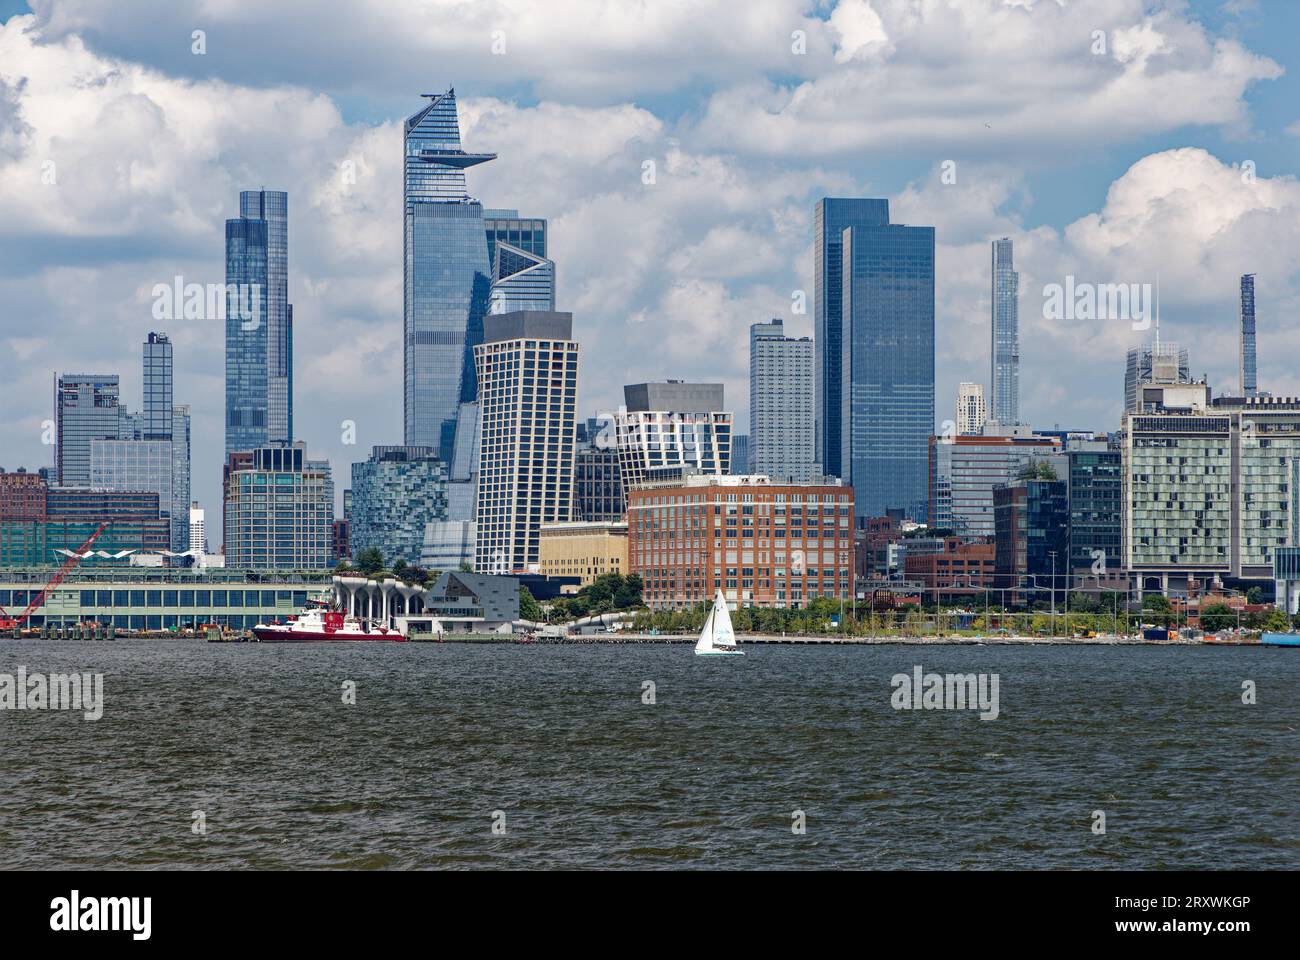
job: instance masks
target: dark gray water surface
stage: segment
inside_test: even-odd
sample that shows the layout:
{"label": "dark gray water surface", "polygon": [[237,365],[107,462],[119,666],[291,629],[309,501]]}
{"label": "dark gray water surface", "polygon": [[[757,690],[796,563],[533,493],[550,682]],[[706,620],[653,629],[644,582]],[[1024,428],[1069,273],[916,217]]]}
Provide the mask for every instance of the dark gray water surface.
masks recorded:
{"label": "dark gray water surface", "polygon": [[[1199,647],[751,647],[744,658],[696,658],[687,646],[243,645],[145,641],[97,642],[0,641],[0,672],[103,672],[106,713],[94,723],[77,713],[0,711],[0,867],[9,868],[703,868],[1297,868],[1300,864],[1297,830],[1300,650]],[[998,673],[1001,717],[982,722],[973,711],[894,711],[889,678],[920,663],[928,671]],[[1242,705],[1242,680],[1257,683],[1258,704]],[[791,833],[794,810],[806,812],[807,834]],[[642,703],[642,681],[655,681],[657,704]],[[356,706],[342,703],[343,681],[356,682]],[[1094,835],[1092,811],[1105,811],[1107,833]],[[206,835],[193,833],[193,811],[204,811]],[[504,812],[505,835],[492,834],[494,811]]]}

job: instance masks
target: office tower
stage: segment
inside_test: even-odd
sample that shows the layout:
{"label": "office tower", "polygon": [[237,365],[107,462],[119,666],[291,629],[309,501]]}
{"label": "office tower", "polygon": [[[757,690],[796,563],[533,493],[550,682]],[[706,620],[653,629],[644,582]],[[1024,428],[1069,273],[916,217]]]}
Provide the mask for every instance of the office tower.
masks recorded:
{"label": "office tower", "polygon": [[226,220],[226,453],[291,442],[293,429],[292,372],[293,311],[287,300],[287,193],[280,191],[257,190],[240,193],[240,218]]}
{"label": "office tower", "polygon": [[551,261],[499,240],[495,245],[489,308],[489,312],[496,314],[525,310],[538,310],[553,311],[555,306],[555,264]]}
{"label": "office tower", "polygon": [[843,439],[848,417],[848,395],[844,385],[849,381],[849,340],[844,336],[842,307],[843,273],[842,239],[845,228],[854,226],[865,228],[886,226],[889,222],[888,201],[883,199],[822,198],[815,206],[814,281],[815,411],[816,430],[815,459],[828,476],[847,476],[849,465],[842,457]]}
{"label": "office tower", "polygon": [[722,590],[730,607],[746,606],[800,608],[816,597],[853,598],[853,539],[854,491],[835,480],[806,485],[774,482],[763,476],[692,475],[645,483],[628,492],[629,569],[643,579],[643,599],[654,610],[691,608]]}
{"label": "office tower", "polygon": [[732,437],[732,445],[730,473],[734,475],[747,474],[751,472],[749,454],[750,441],[748,435],[735,433]]}
{"label": "office tower", "polygon": [[307,459],[301,442],[287,447],[268,447],[232,453],[226,459],[223,498],[225,561],[227,567],[261,570],[320,570],[331,566],[334,495],[328,463]]}
{"label": "office tower", "polygon": [[521,217],[516,209],[504,209],[484,208],[483,213],[488,251],[488,263],[495,263],[495,246],[498,241],[509,244],[543,259],[547,256],[547,222],[544,218]]}
{"label": "office tower", "polygon": [[91,443],[93,439],[118,438],[121,429],[119,403],[120,384],[118,375],[88,374],[65,374],[57,378],[55,391],[57,431],[56,476],[59,485],[86,487],[91,483]]}
{"label": "office tower", "polygon": [[1008,237],[992,241],[991,250],[991,397],[992,419],[1004,425],[1014,425],[1020,423],[1019,400],[1019,356],[1018,311],[1019,275],[1013,266],[1013,243]]}
{"label": "office tower", "polygon": [[201,557],[207,554],[207,546],[205,516],[205,511],[199,506],[198,502],[193,502],[190,507],[189,514],[189,549],[197,557]]}
{"label": "office tower", "polygon": [[173,350],[171,342],[165,333],[150,332],[143,346],[143,409],[140,427],[142,440],[171,439],[173,430]]}
{"label": "office tower", "polygon": [[[816,403],[815,348],[811,339],[785,337],[782,320],[775,318],[771,322],[753,324],[750,328],[750,418],[747,466],[733,471],[767,475],[774,480],[811,481],[817,476],[815,407]],[[740,460],[737,450],[733,449],[733,460]]]}
{"label": "office tower", "polygon": [[476,533],[476,522],[471,521],[447,521],[427,525],[422,546],[420,565],[426,569],[436,571],[454,571],[463,569],[467,565],[472,567],[475,561]]}
{"label": "office tower", "polygon": [[616,438],[624,496],[635,486],[648,480],[679,476],[686,472],[718,475],[729,474],[731,461],[732,414],[724,410],[723,384],[688,383],[678,380],[624,385],[625,403],[615,416]]}
{"label": "office tower", "polygon": [[993,492],[995,527],[995,588],[1016,590],[1016,603],[1028,594],[1037,599],[1049,599],[1054,591],[1067,591],[1070,581],[1068,568],[1069,512],[1066,479],[1018,479],[1008,484],[996,487]]}
{"label": "office tower", "polygon": [[842,230],[841,313],[847,373],[842,386],[842,420],[840,434],[840,461],[845,479],[854,487],[857,509],[863,516],[883,516],[890,508],[901,508],[910,519],[921,520],[927,513],[927,449],[935,418],[935,327],[934,228],[885,224],[868,226],[851,225]]}
{"label": "office tower", "polygon": [[572,338],[572,313],[531,310],[486,316],[482,343],[475,347],[480,429],[476,525],[475,568],[481,573],[535,572],[538,568],[540,526],[545,523],[571,520],[579,346]]}
{"label": "office tower", "polygon": [[420,564],[426,525],[447,519],[448,468],[432,447],[376,446],[366,461],[352,464],[351,503],[349,533],[350,548],[358,553],[372,547],[380,550],[388,567],[400,559],[411,565]]}
{"label": "office tower", "polygon": [[1256,335],[1255,288],[1255,274],[1246,274],[1240,277],[1240,298],[1239,313],[1240,335],[1239,362],[1239,380],[1242,396],[1252,397],[1257,395]]}
{"label": "office tower", "polygon": [[175,405],[172,409],[172,421],[170,435],[172,462],[172,497],[168,510],[172,523],[172,552],[180,553],[188,549],[189,533],[188,511],[191,500],[191,468],[192,446],[190,405]]}
{"label": "office tower", "polygon": [[1127,352],[1125,382],[1125,412],[1137,412],[1139,386],[1146,384],[1192,384],[1188,351],[1174,343],[1156,339],[1153,343],[1131,348]]}
{"label": "office tower", "polygon": [[1118,448],[1110,449],[1104,441],[1087,444],[1067,451],[1068,465],[1068,494],[1070,518],[1070,541],[1068,569],[1076,575],[1110,577],[1122,571],[1121,542],[1122,456]]}
{"label": "office tower", "polygon": [[599,418],[590,418],[576,425],[573,506],[573,520],[589,522],[616,522],[624,519],[625,505],[619,457],[615,438],[614,417],[608,414]]}
{"label": "office tower", "polygon": [[950,438],[932,437],[929,449],[930,490],[928,523],[933,527],[953,531],[957,536],[967,538],[994,536],[994,512],[993,491],[996,486],[1012,483],[1027,466],[1045,461],[1062,477],[1065,465],[1059,456],[1062,449],[1061,441],[1054,437],[1036,435],[1023,428],[1003,435],[959,435]]}
{"label": "office tower", "polygon": [[555,263],[546,258],[546,220],[539,218],[521,218],[515,209],[485,209],[483,213],[492,283],[489,296],[489,312],[500,313],[532,309],[555,310]]}
{"label": "office tower", "polygon": [[482,205],[467,194],[465,169],[494,158],[495,154],[471,154],[462,150],[454,89],[444,94],[426,94],[429,103],[404,123],[404,444],[434,447],[446,462],[453,458],[460,403],[473,403],[477,395],[474,347],[482,341],[492,279]]}
{"label": "office tower", "polygon": [[963,382],[959,386],[957,400],[955,426],[957,435],[978,435],[983,433],[987,417],[983,384]]}

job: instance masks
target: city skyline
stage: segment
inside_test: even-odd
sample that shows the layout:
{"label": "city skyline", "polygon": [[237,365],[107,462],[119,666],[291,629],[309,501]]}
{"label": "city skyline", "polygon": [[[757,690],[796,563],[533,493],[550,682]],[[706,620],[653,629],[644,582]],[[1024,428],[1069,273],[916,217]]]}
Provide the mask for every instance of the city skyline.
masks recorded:
{"label": "city skyline", "polygon": [[[1165,316],[1202,355],[1216,393],[1230,389],[1237,363],[1237,277],[1257,272],[1261,308],[1273,321],[1262,330],[1260,388],[1282,396],[1300,391],[1278,361],[1292,337],[1295,263],[1289,251],[1241,237],[1230,254],[1193,229],[1211,251],[1211,267],[1183,285],[1191,258],[1160,262],[1188,246],[1161,242],[1168,224],[1152,206],[1179,188],[1219,186],[1235,199],[1219,231],[1253,215],[1286,218],[1294,190],[1277,150],[1291,120],[1278,114],[1275,92],[1292,82],[1268,64],[1286,62],[1248,16],[1232,18],[1195,4],[1185,17],[1098,11],[1099,26],[1114,32],[1146,24],[1196,45],[1217,38],[1251,52],[1247,63],[1224,80],[1233,106],[1197,119],[1182,115],[1140,141],[1123,126],[1103,139],[1115,156],[1071,189],[1072,200],[1015,200],[1074,162],[1037,155],[995,174],[999,158],[1028,135],[1014,128],[1002,147],[953,154],[955,181],[944,183],[946,151],[905,135],[904,157],[840,139],[803,159],[739,139],[725,149],[707,122],[684,127],[679,106],[692,100],[689,91],[630,107],[634,79],[593,96],[591,90],[508,92],[479,63],[448,63],[445,85],[425,76],[399,86],[382,83],[365,109],[323,86],[314,103],[336,113],[299,137],[322,148],[312,164],[255,145],[249,136],[267,134],[265,121],[244,116],[230,129],[229,162],[205,188],[182,174],[204,169],[186,155],[171,187],[205,198],[165,252],[130,253],[113,268],[89,263],[107,305],[93,334],[49,341],[37,330],[4,329],[39,369],[126,369],[119,342],[134,343],[151,327],[149,289],[179,273],[196,282],[221,280],[219,226],[234,192],[265,180],[290,193],[295,247],[290,252],[289,299],[299,305],[296,385],[307,419],[293,430],[341,476],[373,446],[403,441],[393,415],[400,406],[392,294],[394,242],[395,133],[414,94],[457,84],[464,142],[500,151],[501,159],[475,169],[472,196],[548,218],[567,293],[562,304],[577,314],[589,353],[611,361],[583,379],[578,416],[616,408],[622,383],[645,378],[717,376],[735,397],[744,397],[748,359],[740,349],[722,371],[704,371],[690,336],[716,346],[742,343],[749,323],[786,316],[789,336],[813,336],[813,209],[820,196],[888,198],[898,221],[936,226],[936,394],[946,399],[961,380],[983,381],[987,367],[987,244],[1000,235],[1013,238],[1022,279],[1022,418],[1034,424],[1118,428],[1124,351],[1150,336],[1128,324],[1053,323],[1042,318],[1041,289],[1071,274],[1099,282],[1163,278]],[[50,134],[68,135],[59,118],[28,97],[57,86],[56,65],[72,60],[92,74],[135,62],[108,32],[75,55],[58,42],[68,27],[46,24],[51,42],[39,48],[17,31],[38,21],[25,17],[4,27],[6,62],[31,80],[24,94],[5,92],[33,136],[20,157],[37,162]],[[212,390],[220,359],[202,345],[212,331],[199,322],[167,325],[183,358],[177,380],[194,382],[195,496],[211,511],[217,503],[221,459],[209,447],[222,413]],[[852,77],[871,57],[871,43],[833,16],[810,25],[806,81],[815,93],[836,70]],[[30,402],[4,431],[7,468],[49,466],[53,452],[39,441],[49,404]],[[78,332],[76,290],[66,304],[44,300],[35,280],[79,258],[68,252],[10,282],[15,306]],[[135,89],[163,98],[196,65],[222,72],[227,62],[162,59],[147,77],[134,67],[107,81],[110,94]],[[920,42],[935,25],[905,26],[885,18],[881,27],[901,48],[884,59],[903,70],[905,41]],[[1129,266],[1082,240],[1130,244],[1143,223],[1151,234]],[[735,58],[698,93],[718,106],[743,68]],[[1062,21],[1043,24],[1059,53],[1077,22],[1067,10]],[[738,206],[706,198],[723,174],[735,178]],[[1247,151],[1228,129],[1251,122],[1268,136]],[[1111,55],[1107,67],[1152,83],[1152,71]],[[88,225],[100,223],[105,194],[83,197]],[[1236,190],[1249,151],[1257,190]],[[166,208],[128,192],[121,203],[143,203],[165,222]],[[738,435],[749,432],[744,402],[732,402]],[[614,201],[634,215],[641,240],[632,239]],[[751,249],[749,264],[728,263],[735,242]],[[1068,346],[1073,363],[1063,378],[1052,362]],[[792,175],[758,178],[774,158]],[[61,205],[67,165],[47,196]],[[345,420],[356,424],[356,444],[343,443]],[[655,160],[654,183],[644,183],[644,160]],[[805,293],[805,312],[791,309],[797,291]],[[611,261],[608,250],[620,242],[626,255]],[[608,120],[593,143],[592,119]],[[511,53],[492,63],[521,67]],[[374,266],[387,281],[361,279]],[[780,124],[797,120],[773,107]],[[17,157],[4,170],[17,176]]]}

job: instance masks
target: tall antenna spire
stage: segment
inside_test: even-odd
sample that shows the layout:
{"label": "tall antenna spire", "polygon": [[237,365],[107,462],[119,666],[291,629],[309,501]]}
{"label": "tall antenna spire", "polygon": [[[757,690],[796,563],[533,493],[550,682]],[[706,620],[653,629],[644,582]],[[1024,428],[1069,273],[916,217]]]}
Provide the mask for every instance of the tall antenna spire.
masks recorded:
{"label": "tall antenna spire", "polygon": [[1157,272],[1156,283],[1155,323],[1155,340],[1156,354],[1159,354],[1160,338],[1160,299],[1159,292],[1160,288],[1159,281],[1159,276]]}

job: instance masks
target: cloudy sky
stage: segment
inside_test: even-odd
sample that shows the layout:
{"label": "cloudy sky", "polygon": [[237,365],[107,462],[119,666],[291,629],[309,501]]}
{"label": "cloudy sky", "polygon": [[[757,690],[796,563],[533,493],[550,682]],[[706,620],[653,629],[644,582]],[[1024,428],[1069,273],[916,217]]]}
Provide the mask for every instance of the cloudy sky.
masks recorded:
{"label": "cloudy sky", "polygon": [[[572,310],[583,349],[582,409],[588,416],[618,403],[622,383],[669,377],[722,378],[742,430],[747,418],[747,325],[778,315],[798,334],[811,334],[812,206],[822,195],[889,197],[895,221],[934,226],[937,234],[938,420],[950,419],[958,381],[988,382],[989,239],[1012,236],[1021,275],[1022,415],[1036,426],[1115,429],[1122,403],[1123,350],[1149,336],[1129,322],[1046,318],[1043,289],[1072,275],[1080,282],[1160,283],[1163,336],[1190,347],[1193,368],[1222,393],[1236,389],[1235,294],[1240,273],[1257,272],[1261,388],[1300,395],[1293,359],[1300,344],[1300,85],[1295,64],[1300,5],[1287,0],[636,0],[132,0],[0,0],[0,466],[52,464],[42,437],[56,371],[121,372],[126,403],[140,407],[139,341],[160,327],[176,342],[177,400],[194,406],[194,492],[210,510],[218,509],[224,386],[221,323],[153,320],[153,286],[179,275],[194,283],[224,282],[223,226],[244,188],[286,189],[290,200],[290,297],[295,309],[296,432],[314,454],[331,458],[341,487],[370,445],[401,442],[401,122],[428,92],[457,88],[465,147],[500,157],[469,172],[471,192],[486,204],[549,218],[561,309]],[[808,291],[809,313],[793,312],[796,291]],[[342,444],[346,420],[356,421],[356,446]]]}

